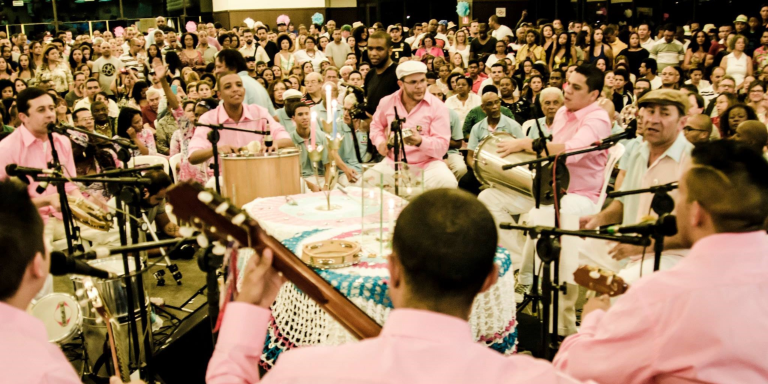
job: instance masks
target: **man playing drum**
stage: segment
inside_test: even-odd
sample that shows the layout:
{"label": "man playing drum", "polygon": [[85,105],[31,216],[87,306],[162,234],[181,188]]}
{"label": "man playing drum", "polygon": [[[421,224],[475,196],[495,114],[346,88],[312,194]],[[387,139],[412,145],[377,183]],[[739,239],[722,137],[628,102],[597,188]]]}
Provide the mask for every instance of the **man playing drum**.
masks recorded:
{"label": "man playing drum", "polygon": [[[265,108],[255,104],[248,105],[243,103],[245,92],[242,79],[235,73],[224,73],[219,77],[217,88],[223,102],[217,108],[206,113],[198,121],[205,124],[222,124],[229,127],[253,131],[253,134],[244,132],[221,130],[218,145],[218,153],[223,154],[235,153],[253,141],[260,141],[263,145],[265,136],[262,132],[270,131],[273,141],[273,145],[279,148],[292,147],[293,144],[289,135],[285,130],[269,113]],[[189,162],[193,164],[199,164],[211,158],[213,154],[207,135],[212,129],[201,126],[196,128],[195,133],[189,144]]]}
{"label": "man playing drum", "polygon": [[[604,75],[600,70],[591,66],[579,66],[570,76],[564,99],[564,107],[558,111],[551,126],[552,140],[546,144],[550,155],[568,152],[588,147],[610,135],[611,123],[607,114],[597,103],[604,84]],[[570,176],[570,182],[567,193],[559,203],[560,212],[581,217],[598,212],[597,202],[602,188],[604,171],[607,161],[607,150],[567,157],[566,162]],[[528,212],[535,206],[534,199],[529,195],[523,195],[507,189],[492,187],[481,192],[478,198],[487,206],[493,215],[497,226],[501,223],[514,221],[512,215],[520,215]],[[521,151],[533,152],[532,144],[534,140],[522,136],[518,139],[505,141],[498,144],[498,156],[503,157]],[[533,255],[524,255],[527,260],[521,264],[519,258],[515,268],[521,268],[518,285],[526,288],[532,283]],[[499,230],[500,244],[510,250],[522,250],[516,240],[519,234],[515,231]],[[575,316],[569,316],[569,322],[559,321],[569,332],[575,331]]]}

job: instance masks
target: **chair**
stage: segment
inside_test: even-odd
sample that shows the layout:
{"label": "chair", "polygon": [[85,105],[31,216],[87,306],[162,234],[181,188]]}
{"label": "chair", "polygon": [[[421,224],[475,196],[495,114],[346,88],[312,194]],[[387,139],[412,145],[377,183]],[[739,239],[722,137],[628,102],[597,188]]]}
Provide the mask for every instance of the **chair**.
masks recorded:
{"label": "chair", "polygon": [[169,162],[172,175],[174,182],[178,183],[180,181],[179,178],[178,173],[179,173],[177,168],[182,158],[182,154],[180,153],[170,157]]}
{"label": "chair", "polygon": [[157,155],[140,155],[132,158],[128,163],[128,167],[132,168],[137,166],[146,165],[151,165],[162,164],[164,171],[168,174],[170,174],[169,169],[169,163],[167,158],[163,156]]}
{"label": "chair", "polygon": [[597,206],[601,210],[606,199],[607,195],[606,191],[609,183],[612,172],[616,164],[623,155],[625,151],[625,147],[622,144],[618,143],[612,147],[608,151],[609,155],[608,160],[606,166],[604,170],[604,180]]}

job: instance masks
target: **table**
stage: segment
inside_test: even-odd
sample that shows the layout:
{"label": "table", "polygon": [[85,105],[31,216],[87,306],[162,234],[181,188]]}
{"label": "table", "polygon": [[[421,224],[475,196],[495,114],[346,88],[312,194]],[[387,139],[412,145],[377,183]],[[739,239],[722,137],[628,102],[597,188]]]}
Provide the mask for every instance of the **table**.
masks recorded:
{"label": "table", "polygon": [[[284,197],[258,199],[244,207],[250,215],[258,220],[261,226],[299,256],[304,243],[330,239],[343,239],[359,241],[363,250],[361,262],[351,267],[316,271],[380,324],[384,324],[392,308],[392,304],[388,295],[388,272],[385,258],[389,248],[389,212],[383,212],[376,207],[366,207],[366,216],[362,216],[361,190],[349,189],[347,195],[334,190],[332,203],[340,205],[340,209],[331,212],[316,210],[317,205],[326,203],[324,195],[319,193],[292,196],[298,205],[289,205]],[[292,284],[285,284],[281,289],[272,308],[272,316],[260,364],[269,370],[283,351],[299,346],[318,345],[337,345],[357,340],[313,301]],[[495,260],[499,268],[499,279],[493,287],[476,298],[470,318],[471,329],[476,340],[505,355],[515,353],[517,338],[514,291],[515,279],[509,252],[499,246]],[[380,226],[384,232],[364,230],[364,224],[371,228],[376,221],[387,223]],[[238,264],[242,268],[247,258],[241,257]],[[405,206],[404,202],[398,201],[398,207]]]}

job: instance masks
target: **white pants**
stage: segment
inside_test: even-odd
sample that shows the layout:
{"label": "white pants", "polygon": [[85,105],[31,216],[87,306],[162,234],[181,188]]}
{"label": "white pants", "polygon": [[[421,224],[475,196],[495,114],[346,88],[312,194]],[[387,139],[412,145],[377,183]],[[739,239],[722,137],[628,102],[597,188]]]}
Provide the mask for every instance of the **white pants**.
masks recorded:
{"label": "white pants", "polygon": [[[427,167],[423,169],[423,176],[425,188],[427,190],[442,188],[458,188],[458,182],[456,178],[451,172],[445,162],[441,161],[432,161]],[[369,169],[383,174],[385,184],[394,183],[394,164],[390,159],[386,159]]]}
{"label": "white pants", "polygon": [[445,162],[458,181],[467,173],[467,166],[465,161],[464,156],[459,153],[457,154],[449,154]]}
{"label": "white pants", "polygon": [[[515,222],[511,215],[522,215],[532,210],[535,204],[533,198],[504,189],[490,188],[481,192],[478,197],[492,213],[497,226],[503,222]],[[526,285],[532,284],[533,277],[532,273],[536,265],[535,250],[535,241],[523,235],[522,231],[506,230],[498,229],[500,244],[509,250],[512,257],[513,267],[521,269],[518,278],[520,283]],[[568,194],[561,199],[560,213],[562,227],[566,229],[578,229],[578,217],[593,214],[599,211],[599,207],[589,198],[575,194]],[[576,332],[575,302],[578,298],[578,287],[572,284],[568,284],[566,294],[560,293],[558,313],[558,335],[569,335]],[[577,266],[576,262],[577,256],[575,249],[571,244],[579,240],[565,236],[561,239],[562,247],[560,258],[561,283],[566,284],[562,276],[572,274],[573,266]],[[552,225],[554,220],[554,206],[544,206],[537,212],[533,212],[526,220],[528,225]],[[565,267],[568,263],[572,267]]]}

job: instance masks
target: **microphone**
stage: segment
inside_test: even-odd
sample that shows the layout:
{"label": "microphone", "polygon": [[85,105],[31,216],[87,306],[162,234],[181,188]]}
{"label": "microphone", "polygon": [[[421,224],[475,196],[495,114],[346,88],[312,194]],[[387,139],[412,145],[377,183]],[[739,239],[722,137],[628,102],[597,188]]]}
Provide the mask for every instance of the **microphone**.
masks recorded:
{"label": "microphone", "polygon": [[91,260],[99,258],[103,258],[111,255],[110,249],[102,246],[103,247],[95,247],[90,250],[86,252],[77,253],[72,256],[73,259],[79,259],[83,258],[89,260]]}
{"label": "microphone", "polygon": [[634,126],[630,126],[626,128],[623,132],[616,134],[610,136],[604,139],[597,142],[597,145],[609,144],[613,144],[621,140],[628,139],[632,139],[636,137],[636,133],[637,127],[635,124]]}
{"label": "microphone", "polygon": [[658,234],[665,236],[673,236],[677,233],[676,218],[672,215],[666,214],[659,217],[658,220],[648,220],[637,224],[624,226],[620,225],[615,225],[600,229],[599,232],[613,235],[620,234],[628,234],[651,235],[658,231]]}
{"label": "microphone", "polygon": [[63,135],[68,135],[67,130],[66,128],[56,126],[56,124],[52,122],[47,125],[47,131],[57,133]]}
{"label": "microphone", "polygon": [[48,174],[53,175],[57,174],[56,170],[51,169],[31,168],[20,166],[16,164],[8,164],[5,168],[6,172],[8,176],[15,176],[17,177],[29,175],[33,175]]}
{"label": "microphone", "polygon": [[71,274],[76,274],[100,278],[107,279],[118,277],[115,274],[101,269],[95,268],[84,262],[68,257],[64,253],[57,251],[53,251],[50,255],[51,259],[50,268],[50,273],[55,276],[59,276]]}

